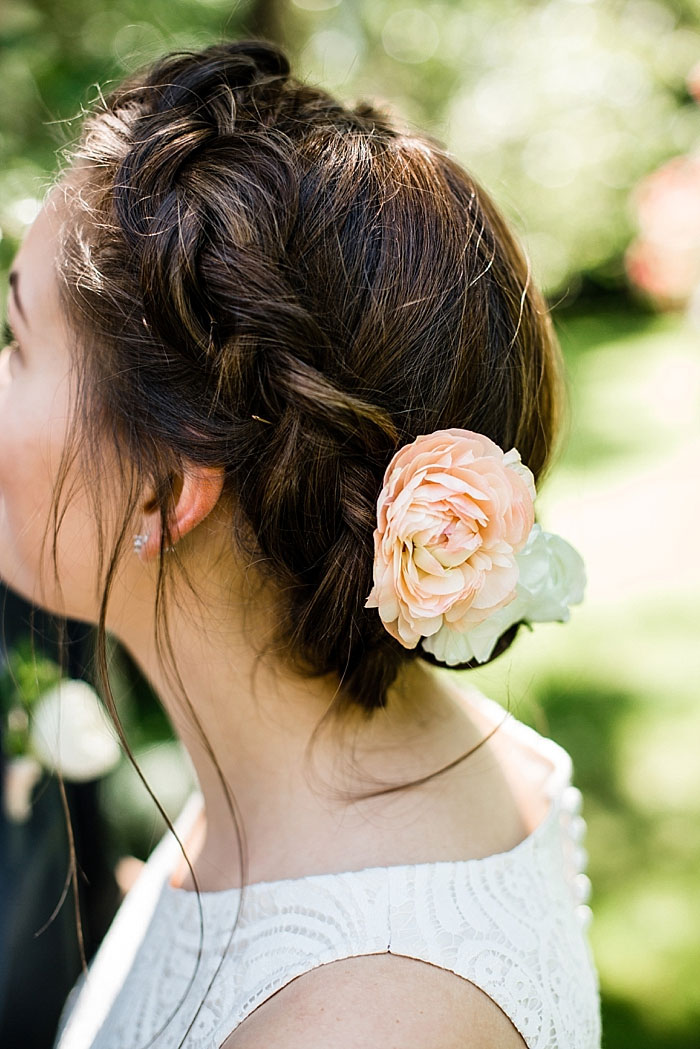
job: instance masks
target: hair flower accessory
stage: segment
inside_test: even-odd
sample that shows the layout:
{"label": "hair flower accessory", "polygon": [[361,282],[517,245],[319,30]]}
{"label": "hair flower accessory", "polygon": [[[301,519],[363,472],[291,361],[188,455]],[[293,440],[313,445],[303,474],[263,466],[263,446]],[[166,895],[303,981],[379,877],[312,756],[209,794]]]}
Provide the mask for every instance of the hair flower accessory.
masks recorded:
{"label": "hair flower accessory", "polygon": [[448,665],[489,659],[498,638],[516,621],[568,620],[568,605],[581,602],[586,579],[581,556],[559,536],[544,532],[534,520],[535,479],[515,448],[505,452],[487,436],[457,427],[420,436],[396,452],[387,468],[377,506],[377,527],[374,532],[374,585],[364,607],[377,607],[386,630],[408,649],[422,641],[423,648]]}

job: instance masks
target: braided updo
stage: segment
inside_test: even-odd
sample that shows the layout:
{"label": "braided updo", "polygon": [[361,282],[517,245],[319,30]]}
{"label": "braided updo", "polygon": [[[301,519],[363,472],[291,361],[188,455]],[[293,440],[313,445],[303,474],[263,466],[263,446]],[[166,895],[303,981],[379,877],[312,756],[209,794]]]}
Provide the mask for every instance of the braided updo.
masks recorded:
{"label": "braided updo", "polygon": [[[241,550],[280,591],[273,647],[305,676],[336,672],[342,683],[338,701],[371,710],[382,705],[402,662],[430,654],[404,648],[387,633],[375,609],[363,608],[371,588],[376,504],[387,464],[399,445],[438,428],[461,427],[485,433],[505,450],[515,446],[537,479],[551,460],[563,400],[559,351],[548,314],[519,246],[489,196],[437,143],[406,130],[365,102],[352,108],[293,77],[285,54],[270,43],[246,40],[168,56],[119,85],[85,120],[80,142],[68,155],[75,186],[59,271],[65,311],[85,348],[82,428],[98,422],[139,475],[155,479],[166,531],[171,477],[183,461],[224,467],[232,530]],[[500,640],[495,656],[511,644],[517,625]],[[99,446],[86,441],[87,458]]]}

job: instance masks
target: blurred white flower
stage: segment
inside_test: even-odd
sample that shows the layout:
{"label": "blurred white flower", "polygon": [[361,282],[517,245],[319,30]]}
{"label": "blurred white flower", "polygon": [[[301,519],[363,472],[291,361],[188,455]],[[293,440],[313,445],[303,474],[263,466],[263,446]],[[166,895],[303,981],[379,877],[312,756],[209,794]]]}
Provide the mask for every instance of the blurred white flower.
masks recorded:
{"label": "blurred white flower", "polygon": [[121,750],[96,692],[86,681],[72,679],[60,683],[43,694],[32,708],[29,741],[30,751],[50,770],[60,770],[65,778],[74,781],[84,781],[103,776],[119,762]]}

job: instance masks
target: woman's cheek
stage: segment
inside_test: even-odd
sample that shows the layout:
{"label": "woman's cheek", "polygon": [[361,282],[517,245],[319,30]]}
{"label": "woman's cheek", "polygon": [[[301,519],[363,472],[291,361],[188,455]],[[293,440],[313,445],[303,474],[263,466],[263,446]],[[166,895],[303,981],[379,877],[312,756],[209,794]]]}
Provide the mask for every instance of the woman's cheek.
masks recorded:
{"label": "woman's cheek", "polygon": [[95,623],[99,614],[99,581],[97,577],[99,538],[93,507],[80,474],[80,455],[69,456],[68,473],[62,478],[56,519],[59,523],[56,549],[59,583],[55,579],[53,552],[54,522],[53,498],[68,440],[71,398],[67,375],[61,367],[36,370],[18,368],[10,381],[8,374],[8,354],[0,352],[0,580],[18,592],[25,600],[53,614]]}
{"label": "woman's cheek", "polygon": [[7,380],[7,355],[4,349],[0,357],[0,579],[30,602],[56,613],[56,586],[52,579],[50,534],[44,553],[44,574],[46,605],[41,598],[41,557],[44,532],[51,519],[51,499],[52,479],[41,447],[46,437],[46,415],[26,397],[26,385],[16,381],[10,384]]}

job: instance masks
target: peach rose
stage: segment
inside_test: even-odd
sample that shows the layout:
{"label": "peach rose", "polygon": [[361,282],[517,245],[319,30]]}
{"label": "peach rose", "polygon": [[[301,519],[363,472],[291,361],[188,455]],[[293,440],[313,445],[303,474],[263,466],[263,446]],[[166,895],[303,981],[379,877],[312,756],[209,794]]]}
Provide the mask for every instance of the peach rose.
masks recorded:
{"label": "peach rose", "polygon": [[386,628],[405,648],[414,648],[421,638],[435,634],[444,625],[461,634],[515,599],[519,571],[515,555],[524,547],[534,523],[535,479],[514,448],[506,453],[488,437],[465,429],[451,428],[420,436],[397,451],[388,466],[377,505],[377,527],[374,532],[374,585],[364,607],[376,607]]}

